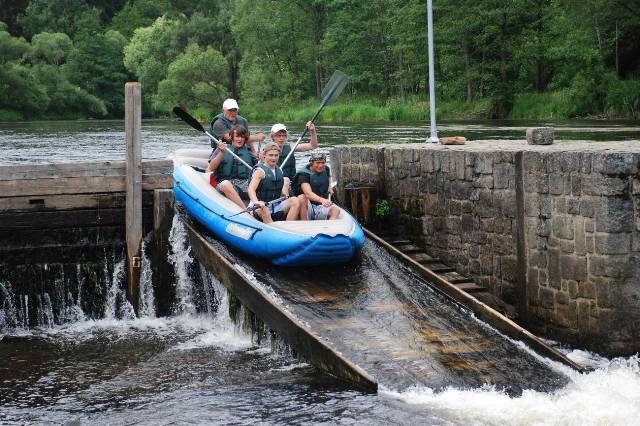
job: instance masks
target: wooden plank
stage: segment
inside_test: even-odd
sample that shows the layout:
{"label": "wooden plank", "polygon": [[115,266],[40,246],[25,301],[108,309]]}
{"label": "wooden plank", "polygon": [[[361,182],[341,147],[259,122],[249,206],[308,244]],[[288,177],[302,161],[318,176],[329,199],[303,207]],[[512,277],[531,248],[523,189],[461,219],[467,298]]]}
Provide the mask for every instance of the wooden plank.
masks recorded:
{"label": "wooden plank", "polygon": [[[91,162],[59,163],[13,166],[4,166],[0,167],[0,181],[17,180],[56,179],[70,177],[113,176],[126,176],[126,161],[104,161],[102,162]],[[142,175],[171,174],[173,169],[173,164],[171,160],[145,160],[142,164]]]}
{"label": "wooden plank", "polygon": [[[91,177],[76,177],[53,179],[0,181],[0,193],[5,197],[23,196],[44,195],[55,195],[89,193],[122,192],[126,192],[126,178],[123,176],[95,176]],[[172,188],[173,184],[173,180],[172,175],[164,174],[159,175],[146,175],[142,176],[142,190],[167,189]]]}
{"label": "wooden plank", "polygon": [[[69,194],[59,195],[51,195],[15,197],[0,197],[0,212],[18,212],[35,211],[56,210],[87,209],[124,208],[125,204],[125,192],[115,192],[113,193]],[[143,191],[143,206],[148,207],[153,205],[153,191]]]}
{"label": "wooden plank", "polygon": [[457,286],[456,287],[468,293],[474,293],[483,291],[487,291],[485,287],[478,286],[477,284],[473,283],[458,283],[453,285]]}
{"label": "wooden plank", "polygon": [[[51,179],[0,181],[0,193],[5,197],[21,197],[35,195],[89,194],[99,192],[122,192],[126,191],[126,180],[124,176],[95,176],[91,177],[80,177]],[[146,191],[157,189],[168,189],[173,187],[173,177],[170,175],[147,175],[142,177],[142,188]]]}
{"label": "wooden plank", "polygon": [[297,351],[302,354],[316,367],[336,377],[351,383],[368,392],[377,392],[377,382],[358,366],[352,363],[315,334],[306,326],[295,318],[262,289],[255,285],[247,278],[230,262],[225,258],[201,235],[189,225],[187,225],[191,247],[197,259],[212,273],[217,277],[224,286],[231,290],[241,302],[245,306],[273,329]]}
{"label": "wooden plank", "polygon": [[127,267],[128,278],[127,285],[127,297],[137,313],[139,302],[139,287],[142,258],[141,252],[142,238],[142,178],[141,121],[141,84],[137,82],[130,82],[125,84],[125,130],[126,152],[126,225]]}
{"label": "wooden plank", "polygon": [[453,301],[477,314],[479,318],[493,326],[501,332],[516,339],[521,340],[532,347],[532,349],[545,356],[569,366],[581,372],[586,372],[585,368],[571,360],[563,354],[550,346],[540,339],[502,314],[476,298],[460,289],[426,267],[400,251],[367,229],[363,228],[366,235],[373,240],[384,247],[393,255],[415,269],[418,273],[426,279],[430,286]]}
{"label": "wooden plank", "polygon": [[[0,214],[0,230],[54,229],[55,228],[68,228],[110,225],[125,226],[125,210],[121,208],[114,208],[112,209],[81,209],[75,210],[53,211],[5,213]],[[146,208],[143,212],[144,222],[149,224],[152,220],[152,208]]]}

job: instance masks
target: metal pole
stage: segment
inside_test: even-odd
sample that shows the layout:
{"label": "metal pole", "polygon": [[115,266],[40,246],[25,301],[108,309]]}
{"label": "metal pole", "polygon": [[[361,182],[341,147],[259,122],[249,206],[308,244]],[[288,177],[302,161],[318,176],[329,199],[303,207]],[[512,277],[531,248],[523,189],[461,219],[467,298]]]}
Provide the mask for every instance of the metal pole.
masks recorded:
{"label": "metal pole", "polygon": [[432,0],[427,0],[427,17],[428,49],[429,71],[429,89],[430,111],[430,136],[427,140],[427,142],[438,143],[438,139],[436,127],[435,90],[434,65],[433,59],[434,55],[433,46],[433,29],[432,6]]}

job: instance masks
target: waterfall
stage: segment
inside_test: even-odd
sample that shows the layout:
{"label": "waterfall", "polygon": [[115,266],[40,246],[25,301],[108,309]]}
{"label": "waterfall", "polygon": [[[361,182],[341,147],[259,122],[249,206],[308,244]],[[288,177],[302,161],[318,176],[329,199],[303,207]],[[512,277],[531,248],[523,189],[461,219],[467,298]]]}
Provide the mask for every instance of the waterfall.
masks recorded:
{"label": "waterfall", "polygon": [[189,314],[196,314],[196,308],[193,297],[193,288],[190,273],[191,266],[194,262],[188,240],[187,229],[177,213],[173,218],[172,227],[170,233],[169,240],[171,251],[168,257],[169,261],[174,267],[176,280],[176,302],[175,309],[176,313]]}
{"label": "waterfall", "polygon": [[140,279],[139,296],[139,317],[152,318],[156,318],[155,301],[153,283],[153,278],[151,264],[147,251],[149,238],[145,238],[142,243],[142,267]]}

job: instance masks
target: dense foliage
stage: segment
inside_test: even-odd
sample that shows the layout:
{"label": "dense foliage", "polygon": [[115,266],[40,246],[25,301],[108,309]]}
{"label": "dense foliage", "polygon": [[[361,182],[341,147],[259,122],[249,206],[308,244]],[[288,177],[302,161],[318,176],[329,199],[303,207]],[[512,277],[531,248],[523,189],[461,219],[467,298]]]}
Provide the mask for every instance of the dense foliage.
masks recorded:
{"label": "dense foliage", "polygon": [[[427,71],[426,40],[426,1],[419,0],[0,0],[0,119],[89,117],[120,117],[123,113],[123,82],[142,81],[147,115],[164,115],[176,104],[205,115],[218,110],[222,100],[230,95],[241,100],[244,110],[265,118],[277,113],[290,118],[292,104],[304,108],[317,96],[334,69],[341,69],[352,77],[347,92],[330,118],[418,119],[426,115]],[[450,115],[525,118],[559,118],[594,115],[640,118],[640,0],[434,0],[437,94],[441,111]]]}

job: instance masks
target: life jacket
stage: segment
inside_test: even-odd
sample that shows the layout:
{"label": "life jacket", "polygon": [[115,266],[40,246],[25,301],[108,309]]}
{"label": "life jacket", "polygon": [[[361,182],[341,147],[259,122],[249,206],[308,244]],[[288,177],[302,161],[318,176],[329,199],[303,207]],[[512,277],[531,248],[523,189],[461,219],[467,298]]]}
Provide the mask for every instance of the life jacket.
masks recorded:
{"label": "life jacket", "polygon": [[230,179],[248,179],[252,172],[229,152],[231,150],[239,157],[251,166],[255,165],[256,161],[245,144],[242,147],[238,148],[231,146],[227,146],[227,150],[225,152],[222,160],[216,170],[215,177],[218,182]]}
{"label": "life jacket", "polygon": [[[283,175],[288,178],[292,180],[296,173],[296,163],[295,156],[293,153],[288,160],[286,164],[282,169]],[[277,165],[281,166],[286,157],[288,156],[291,151],[291,147],[289,144],[285,143],[280,155]]]}
{"label": "life jacket", "polygon": [[265,173],[265,177],[260,182],[256,190],[256,196],[261,201],[268,202],[278,198],[281,196],[283,185],[284,187],[284,179],[282,171],[277,166],[275,170],[275,177],[272,170],[263,163],[260,163],[254,167],[254,171],[259,168]]}
{"label": "life jacket", "polygon": [[[234,125],[239,125],[243,126],[248,129],[248,123],[244,117],[237,115],[235,124],[225,117],[223,113],[220,113],[214,117],[211,122],[210,129],[210,133],[219,139],[217,135],[214,134],[213,130],[214,124],[217,120],[221,120],[224,124],[228,132],[232,129]],[[212,148],[215,148],[215,144],[212,139],[211,144]]]}
{"label": "life jacket", "polygon": [[298,171],[294,177],[292,186],[295,195],[300,195],[304,193],[301,187],[299,177],[301,174],[305,174],[309,176],[309,183],[313,193],[323,198],[327,198],[328,196],[330,170],[328,166],[325,166],[322,172],[318,174],[315,173],[310,170],[309,165],[307,165]]}

